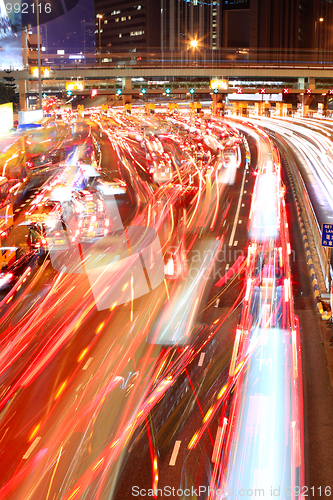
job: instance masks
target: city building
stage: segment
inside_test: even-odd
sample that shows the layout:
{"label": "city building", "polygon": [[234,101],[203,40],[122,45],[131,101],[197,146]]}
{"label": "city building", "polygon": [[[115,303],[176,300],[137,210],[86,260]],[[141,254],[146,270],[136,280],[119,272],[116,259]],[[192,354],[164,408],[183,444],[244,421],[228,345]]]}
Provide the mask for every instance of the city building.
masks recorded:
{"label": "city building", "polygon": [[[333,22],[333,3],[329,0],[149,0],[113,1],[95,0],[95,31],[96,51],[104,55],[104,62],[111,61],[112,57],[107,55],[122,50],[133,52],[146,48],[162,51],[165,58],[170,51],[192,51],[191,41],[197,40],[195,48],[206,57],[210,57],[212,52],[221,49],[244,49],[264,51],[268,50],[279,58],[284,51],[306,51],[316,49],[323,51],[333,50],[333,38],[330,33]],[[247,55],[244,51],[239,54]]]}
{"label": "city building", "polygon": [[159,1],[146,0],[118,1],[95,0],[95,30],[96,52],[101,53],[103,57],[102,61],[107,62],[112,58],[107,55],[118,51],[135,52],[144,49],[160,49],[160,41],[161,37],[160,24],[160,6]]}

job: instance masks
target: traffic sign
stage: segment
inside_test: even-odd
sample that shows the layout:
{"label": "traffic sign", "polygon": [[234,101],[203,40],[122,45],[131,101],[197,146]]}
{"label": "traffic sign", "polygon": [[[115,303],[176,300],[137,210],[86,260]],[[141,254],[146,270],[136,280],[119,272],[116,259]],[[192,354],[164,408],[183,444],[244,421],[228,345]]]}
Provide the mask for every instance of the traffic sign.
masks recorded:
{"label": "traffic sign", "polygon": [[323,224],[322,229],[322,246],[327,247],[333,247],[333,224]]}
{"label": "traffic sign", "polygon": [[168,95],[171,93],[171,89],[170,88],[166,88],[165,93],[166,91],[167,96]]}
{"label": "traffic sign", "polygon": [[121,89],[117,89],[116,94],[119,96],[123,95],[122,94],[122,90]]}
{"label": "traffic sign", "polygon": [[195,89],[194,88],[190,88],[189,92],[191,92],[189,93],[193,95],[195,93]]}

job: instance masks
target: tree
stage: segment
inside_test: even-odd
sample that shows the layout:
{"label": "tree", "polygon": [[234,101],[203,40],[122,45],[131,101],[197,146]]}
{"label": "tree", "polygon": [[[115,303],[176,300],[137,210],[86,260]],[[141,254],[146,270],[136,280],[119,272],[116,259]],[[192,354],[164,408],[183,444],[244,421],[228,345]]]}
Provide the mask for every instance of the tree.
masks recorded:
{"label": "tree", "polygon": [[14,106],[17,107],[19,100],[18,94],[17,96],[16,93],[16,87],[15,78],[12,76],[11,75],[12,71],[10,70],[5,70],[5,71],[8,76],[6,76],[2,79],[4,79],[4,83],[7,88],[12,90],[13,94],[12,99],[11,97],[10,102],[13,102]]}
{"label": "tree", "polygon": [[0,82],[0,104],[2,104],[10,102],[14,102],[15,96],[15,92],[13,88],[9,87],[4,84]]}

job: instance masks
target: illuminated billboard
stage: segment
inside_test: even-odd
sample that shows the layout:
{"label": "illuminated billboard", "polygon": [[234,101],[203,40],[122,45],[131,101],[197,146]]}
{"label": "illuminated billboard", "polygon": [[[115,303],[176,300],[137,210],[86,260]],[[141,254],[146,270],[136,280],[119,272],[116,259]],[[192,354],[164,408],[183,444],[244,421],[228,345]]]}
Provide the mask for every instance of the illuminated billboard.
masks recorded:
{"label": "illuminated billboard", "polygon": [[[21,17],[20,9],[14,9],[12,3],[4,3],[4,0],[0,0],[0,70],[12,68],[13,69],[20,69],[23,67],[22,48]],[[20,4],[14,4],[20,7]]]}
{"label": "illuminated billboard", "polygon": [[11,103],[8,103],[0,105],[0,136],[8,132],[13,126],[13,104]]}
{"label": "illuminated billboard", "polygon": [[210,81],[210,88],[213,89],[228,89],[228,80],[220,79],[214,79]]}
{"label": "illuminated billboard", "polygon": [[65,82],[65,87],[66,91],[69,90],[73,91],[74,90],[84,90],[84,82],[82,81],[68,81],[70,82]]}

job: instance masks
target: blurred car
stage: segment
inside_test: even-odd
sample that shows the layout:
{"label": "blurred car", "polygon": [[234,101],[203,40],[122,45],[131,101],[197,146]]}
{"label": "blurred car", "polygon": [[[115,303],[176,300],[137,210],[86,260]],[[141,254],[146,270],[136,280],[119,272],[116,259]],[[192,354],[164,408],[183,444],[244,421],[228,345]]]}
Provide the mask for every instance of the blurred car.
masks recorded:
{"label": "blurred car", "polygon": [[32,253],[25,253],[22,257],[17,260],[10,268],[0,272],[0,293],[6,292],[13,287],[18,280],[26,270],[30,263],[31,259],[33,255]]}
{"label": "blurred car", "polygon": [[74,234],[73,233],[74,238],[85,239],[91,239],[98,237],[107,236],[109,229],[109,221],[106,215],[106,210],[103,198],[97,190],[90,191],[86,190],[73,192],[71,205],[73,216],[71,221],[69,221],[69,226]]}

